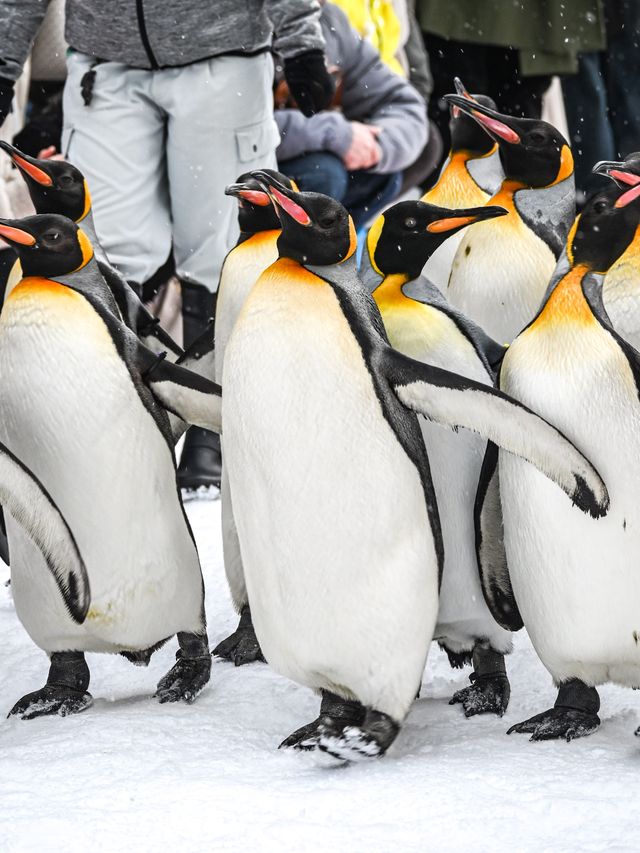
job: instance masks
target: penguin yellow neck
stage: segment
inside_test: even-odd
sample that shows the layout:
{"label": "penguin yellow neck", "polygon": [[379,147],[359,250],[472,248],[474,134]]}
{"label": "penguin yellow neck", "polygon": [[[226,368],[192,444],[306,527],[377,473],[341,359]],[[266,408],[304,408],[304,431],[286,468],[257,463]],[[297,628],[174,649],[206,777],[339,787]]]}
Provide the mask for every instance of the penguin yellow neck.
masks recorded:
{"label": "penguin yellow neck", "polygon": [[556,286],[539,316],[531,326],[531,330],[542,330],[555,326],[590,326],[598,323],[582,290],[582,282],[584,275],[590,271],[589,267],[585,264],[579,264],[570,270]]}
{"label": "penguin yellow neck", "polygon": [[466,165],[469,160],[474,159],[468,151],[462,150],[450,153],[450,159],[435,186],[422,196],[421,201],[427,203],[449,208],[482,206],[490,196],[476,184],[468,170]]}
{"label": "penguin yellow neck", "polygon": [[374,298],[383,314],[385,310],[398,307],[408,302],[413,302],[402,291],[403,286],[410,278],[405,274],[390,274],[385,277],[383,281],[374,292]]}
{"label": "penguin yellow neck", "polygon": [[611,267],[606,276],[606,282],[609,286],[620,277],[633,282],[635,291],[635,283],[638,276],[640,279],[640,225],[636,230],[633,239],[625,251]]}
{"label": "penguin yellow neck", "polygon": [[487,204],[498,205],[507,209],[509,213],[517,212],[515,208],[514,195],[518,190],[525,189],[526,185],[518,181],[508,180],[504,180],[501,186]]}

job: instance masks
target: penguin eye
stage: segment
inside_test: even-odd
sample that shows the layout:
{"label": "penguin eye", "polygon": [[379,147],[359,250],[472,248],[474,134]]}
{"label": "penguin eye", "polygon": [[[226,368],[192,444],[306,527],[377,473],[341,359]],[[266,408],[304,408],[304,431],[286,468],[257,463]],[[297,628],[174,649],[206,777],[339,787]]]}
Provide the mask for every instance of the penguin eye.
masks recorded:
{"label": "penguin eye", "polygon": [[331,227],[335,224],[336,218],[335,216],[326,216],[319,219],[319,224],[322,228],[327,229]]}
{"label": "penguin eye", "polygon": [[529,141],[536,145],[543,144],[546,140],[545,134],[540,131],[532,131],[529,135]]}
{"label": "penguin eye", "polygon": [[57,242],[60,238],[60,232],[56,231],[51,231],[44,234],[42,240],[48,243],[53,243]]}
{"label": "penguin eye", "polygon": [[403,222],[403,227],[408,230],[412,230],[416,228],[417,224],[417,220],[413,217],[407,217]]}
{"label": "penguin eye", "polygon": [[70,186],[73,182],[73,177],[70,175],[61,175],[58,179],[58,184],[62,187],[66,187]]}
{"label": "penguin eye", "polygon": [[604,212],[607,208],[607,202],[603,200],[600,200],[595,203],[593,208],[596,213],[600,213]]}

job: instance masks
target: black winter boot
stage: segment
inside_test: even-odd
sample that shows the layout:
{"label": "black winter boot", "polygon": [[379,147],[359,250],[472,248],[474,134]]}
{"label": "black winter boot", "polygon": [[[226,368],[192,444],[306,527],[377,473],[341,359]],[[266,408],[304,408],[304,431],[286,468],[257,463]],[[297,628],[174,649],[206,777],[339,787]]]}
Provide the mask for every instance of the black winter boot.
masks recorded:
{"label": "black winter boot", "polygon": [[[195,491],[201,487],[220,486],[222,461],[219,435],[192,425],[186,433],[178,471],[178,483],[181,489]],[[185,350],[204,331],[215,312],[216,294],[211,292],[201,285],[181,280],[183,325],[183,346]]]}

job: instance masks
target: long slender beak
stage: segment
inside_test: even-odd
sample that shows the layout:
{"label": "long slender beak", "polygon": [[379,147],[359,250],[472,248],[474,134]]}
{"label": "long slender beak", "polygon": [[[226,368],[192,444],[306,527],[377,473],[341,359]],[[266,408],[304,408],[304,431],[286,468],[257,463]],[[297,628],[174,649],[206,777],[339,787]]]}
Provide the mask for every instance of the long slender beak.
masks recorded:
{"label": "long slender beak", "polygon": [[476,120],[497,142],[503,141],[513,144],[519,144],[521,140],[520,136],[510,124],[512,117],[500,113],[481,104],[474,100],[462,95],[446,95],[445,100]]}
{"label": "long slender beak", "polygon": [[[463,97],[467,100],[475,102],[475,100],[466,88],[459,77],[454,77],[454,84],[457,94],[461,97]],[[461,111],[459,107],[454,104],[451,106],[453,118],[458,118]]]}
{"label": "long slender beak", "polygon": [[299,224],[306,226],[311,225],[311,220],[309,216],[302,206],[298,203],[299,193],[287,187],[279,181],[269,174],[260,170],[250,172],[250,175],[262,185],[276,207],[276,212],[282,211]]}
{"label": "long slender beak", "polygon": [[599,161],[592,169],[592,173],[605,175],[620,184],[633,187],[640,183],[640,176],[628,170],[626,161]]}
{"label": "long slender beak", "polygon": [[486,206],[476,208],[448,210],[447,214],[436,220],[431,222],[427,227],[427,231],[434,233],[438,233],[447,232],[477,222],[507,215],[508,211],[500,206]]}
{"label": "long slender beak", "polygon": [[28,246],[33,246],[36,242],[36,238],[31,234],[21,228],[17,227],[18,220],[10,220],[0,219],[0,237],[9,243],[17,245]]}
{"label": "long slender beak", "polygon": [[270,205],[271,201],[268,193],[256,188],[249,184],[238,183],[229,185],[225,189],[225,194],[239,199],[243,199],[255,205],[266,207]]}
{"label": "long slender beak", "polygon": [[53,185],[53,180],[49,174],[42,168],[42,162],[23,153],[13,146],[6,142],[0,140],[0,146],[11,158],[14,164],[26,175],[40,185],[47,187]]}

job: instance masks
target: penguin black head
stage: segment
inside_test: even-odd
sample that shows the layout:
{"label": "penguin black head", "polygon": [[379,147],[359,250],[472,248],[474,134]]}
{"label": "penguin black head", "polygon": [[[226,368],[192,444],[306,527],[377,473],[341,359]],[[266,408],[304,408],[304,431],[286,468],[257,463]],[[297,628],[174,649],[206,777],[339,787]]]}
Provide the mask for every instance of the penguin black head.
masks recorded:
{"label": "penguin black head", "polygon": [[[238,201],[238,221],[241,233],[248,236],[261,231],[280,229],[280,221],[269,196],[260,183],[248,173],[241,174],[235,183],[226,187],[225,194],[236,197]],[[281,184],[292,190],[298,190],[297,185],[288,177],[274,170],[264,169],[264,173]]]}
{"label": "penguin black head", "polygon": [[576,219],[568,237],[567,246],[567,254],[573,266],[584,264],[596,272],[606,272],[626,250],[633,240],[640,223],[640,184],[633,189],[621,191],[618,186],[611,186],[599,191],[587,201],[582,212]]}
{"label": "penguin black head", "polygon": [[[451,116],[449,124],[449,129],[451,137],[451,152],[466,151],[475,155],[483,155],[489,153],[493,148],[495,144],[493,140],[471,116],[461,111],[459,107],[451,104]],[[496,106],[494,101],[490,97],[483,95],[470,95],[460,80],[457,76],[454,80],[457,94],[471,102],[479,104],[495,110]]]}
{"label": "penguin black head", "polygon": [[280,220],[282,230],[278,240],[278,249],[281,257],[288,257],[301,263],[322,266],[334,265],[352,256],[357,246],[355,230],[351,217],[339,202],[323,194],[296,191],[279,182],[266,171],[253,171],[252,176],[259,181],[270,196]]}
{"label": "penguin black head", "polygon": [[568,144],[560,132],[546,121],[524,118],[515,118],[498,112],[480,103],[475,103],[460,95],[446,95],[445,100],[473,118],[499,146],[501,163],[507,180],[515,181],[529,188],[541,188],[560,182],[573,174],[573,158]]}
{"label": "penguin black head", "polygon": [[[630,194],[640,183],[640,152],[635,152],[630,154],[622,161],[601,161],[595,165],[592,171],[597,174],[605,175],[615,181],[619,188],[628,190]],[[636,194],[640,194],[640,189],[638,189]]]}
{"label": "penguin black head", "polygon": [[84,267],[93,258],[93,248],[86,234],[70,219],[56,214],[33,215],[17,220],[0,219],[0,237],[12,246],[19,255],[23,276],[38,276],[49,278],[74,272]]}
{"label": "penguin black head", "polygon": [[63,160],[39,159],[28,156],[6,142],[0,141],[0,146],[11,158],[14,164],[20,171],[26,183],[32,201],[37,213],[42,214],[52,213],[67,217],[75,222],[81,221],[89,211],[91,206],[90,194],[83,175],[75,166]]}
{"label": "penguin black head", "polygon": [[475,222],[504,215],[508,212],[503,207],[489,206],[464,209],[449,209],[417,201],[403,201],[384,211],[373,224],[367,236],[367,250],[374,269],[381,275],[406,274],[410,280],[417,278],[428,259],[446,239],[461,229]]}

